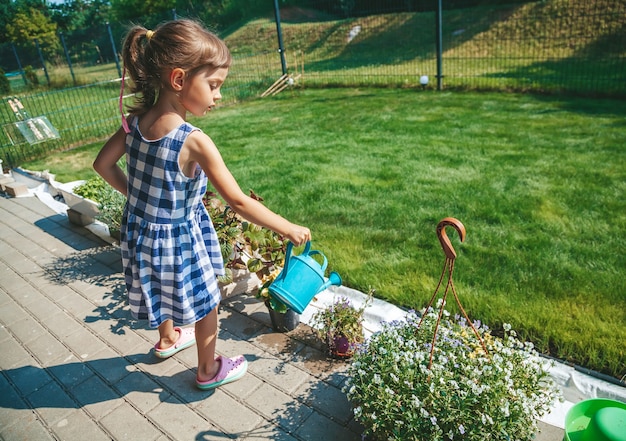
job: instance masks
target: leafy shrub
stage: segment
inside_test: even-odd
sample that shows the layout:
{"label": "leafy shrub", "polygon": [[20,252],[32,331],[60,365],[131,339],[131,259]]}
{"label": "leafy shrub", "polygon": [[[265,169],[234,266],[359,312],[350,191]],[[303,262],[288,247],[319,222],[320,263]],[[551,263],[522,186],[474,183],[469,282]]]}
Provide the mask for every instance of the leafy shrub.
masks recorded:
{"label": "leafy shrub", "polygon": [[109,185],[107,185],[99,198],[99,214],[96,218],[107,225],[111,234],[114,235],[119,234],[121,227],[121,223],[125,206],[127,201],[126,197]]}
{"label": "leafy shrub", "polygon": [[[216,230],[226,268],[226,275],[219,278],[222,283],[229,283],[233,281],[232,269],[245,269],[256,274],[261,278],[268,276],[278,265],[282,265],[285,257],[286,247],[286,241],[280,236],[272,231],[244,220],[212,192],[208,192],[203,196],[203,201]],[[98,219],[107,224],[112,231],[119,231],[126,201],[125,197],[114,189],[105,181],[99,175],[72,189],[74,193],[98,203],[100,212]],[[262,202],[262,200],[251,191],[251,196]]]}
{"label": "leafy shrub", "polygon": [[275,266],[275,268],[268,274],[262,277],[260,285],[255,295],[256,298],[263,301],[272,309],[280,313],[286,313],[288,309],[287,305],[275,296],[269,291],[269,287],[280,274],[283,269],[283,266]]}
{"label": "leafy shrub", "polygon": [[39,79],[36,72],[33,68],[33,67],[29,65],[24,68],[24,74],[26,78],[27,82],[27,84],[31,86],[31,87],[35,87],[39,85]]}
{"label": "leafy shrub", "polygon": [[[232,282],[232,269],[246,269],[256,274],[261,279],[267,277],[278,265],[282,266],[285,257],[286,247],[286,240],[279,235],[270,230],[246,221],[228,206],[212,192],[207,192],[202,200],[212,220],[216,230],[226,268],[226,275],[219,278],[224,283]],[[263,201],[251,191],[251,196],[261,202]]]}
{"label": "leafy shrub", "polygon": [[126,197],[109,185],[101,176],[96,176],[86,181],[73,189],[73,193],[82,197],[96,202],[99,206],[99,212],[97,219],[106,224],[109,228],[110,233],[114,235],[120,231],[123,213],[126,202]]}

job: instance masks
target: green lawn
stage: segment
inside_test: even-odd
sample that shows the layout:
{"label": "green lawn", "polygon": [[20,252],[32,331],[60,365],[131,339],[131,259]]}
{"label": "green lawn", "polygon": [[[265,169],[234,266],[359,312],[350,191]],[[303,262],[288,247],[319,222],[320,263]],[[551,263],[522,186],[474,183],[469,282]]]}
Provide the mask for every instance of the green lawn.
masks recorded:
{"label": "green lawn", "polygon": [[[315,247],[326,252],[330,269],[340,272],[346,285],[364,291],[374,287],[377,296],[404,307],[417,309],[426,305],[436,286],[445,259],[434,230],[439,220],[449,216],[459,219],[467,227],[467,240],[461,244],[452,228],[447,231],[458,254],[454,275],[456,289],[470,317],[484,322],[497,331],[507,322],[541,351],[619,378],[626,373],[626,289],[624,284],[626,211],[626,102],[621,101],[480,93],[459,93],[374,89],[332,89],[285,92],[275,97],[222,108],[206,118],[191,120],[212,136],[243,190],[252,189],[264,198],[266,205],[288,218],[311,227]],[[62,181],[87,176],[99,145],[50,156],[47,160],[23,165],[30,169],[50,169]]]}

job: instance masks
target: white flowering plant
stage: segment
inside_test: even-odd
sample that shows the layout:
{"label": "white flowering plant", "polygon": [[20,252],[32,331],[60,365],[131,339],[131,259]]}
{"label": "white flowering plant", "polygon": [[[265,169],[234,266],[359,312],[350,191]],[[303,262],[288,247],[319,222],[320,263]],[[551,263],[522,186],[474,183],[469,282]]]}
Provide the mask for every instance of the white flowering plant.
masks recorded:
{"label": "white flowering plant", "polygon": [[[409,312],[405,321],[387,323],[357,351],[349,368],[348,379],[344,391],[353,405],[355,419],[364,425],[367,435],[374,439],[430,441],[449,440],[479,441],[490,440],[532,440],[537,432],[537,419],[549,410],[559,395],[557,387],[531,344],[520,342],[509,325],[505,325],[503,339],[493,336],[488,328],[478,322],[472,323],[475,332],[465,318],[453,317],[446,309],[441,309],[442,315],[439,320],[439,310],[430,308],[422,318],[414,312]],[[431,349],[435,340],[431,361]]]}

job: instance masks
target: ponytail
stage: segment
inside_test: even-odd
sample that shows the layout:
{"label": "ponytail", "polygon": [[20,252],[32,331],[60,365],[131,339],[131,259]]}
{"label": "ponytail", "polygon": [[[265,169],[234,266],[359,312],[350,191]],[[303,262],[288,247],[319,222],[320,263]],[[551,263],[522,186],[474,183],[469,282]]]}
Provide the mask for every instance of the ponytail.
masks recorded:
{"label": "ponytail", "polygon": [[156,93],[160,86],[160,74],[145,56],[146,51],[146,47],[149,42],[147,36],[148,30],[141,26],[134,26],[128,33],[123,44],[122,59],[132,81],[131,92],[136,94],[135,104],[129,108],[130,113],[138,115],[142,114],[149,110],[154,104],[156,100]]}

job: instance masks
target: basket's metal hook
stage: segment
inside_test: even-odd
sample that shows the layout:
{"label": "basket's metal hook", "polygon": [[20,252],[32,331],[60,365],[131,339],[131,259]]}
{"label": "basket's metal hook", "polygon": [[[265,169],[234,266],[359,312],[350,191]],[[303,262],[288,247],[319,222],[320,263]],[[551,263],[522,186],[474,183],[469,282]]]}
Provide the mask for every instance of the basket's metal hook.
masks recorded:
{"label": "basket's metal hook", "polygon": [[[427,312],[430,310],[442,284],[444,278],[447,272],[448,280],[442,298],[442,302],[439,311],[431,345],[428,369],[431,369],[439,324],[442,318],[446,300],[449,290],[451,290],[458,306],[470,327],[480,342],[485,353],[489,358],[489,353],[482,338],[469,318],[461,303],[453,283],[453,273],[456,253],[445,231],[446,226],[451,226],[458,232],[461,242],[465,241],[466,231],[464,225],[458,220],[452,217],[448,217],[441,220],[438,224],[436,229],[438,238],[441,244],[446,257],[442,273],[437,286],[425,310]],[[419,329],[426,313],[420,319],[417,327]]]}
{"label": "basket's metal hook", "polygon": [[442,247],[447,259],[456,259],[456,253],[445,231],[445,227],[451,226],[458,232],[461,242],[465,241],[466,231],[464,225],[460,221],[456,219],[451,217],[447,217],[440,221],[436,229],[438,237]]}

